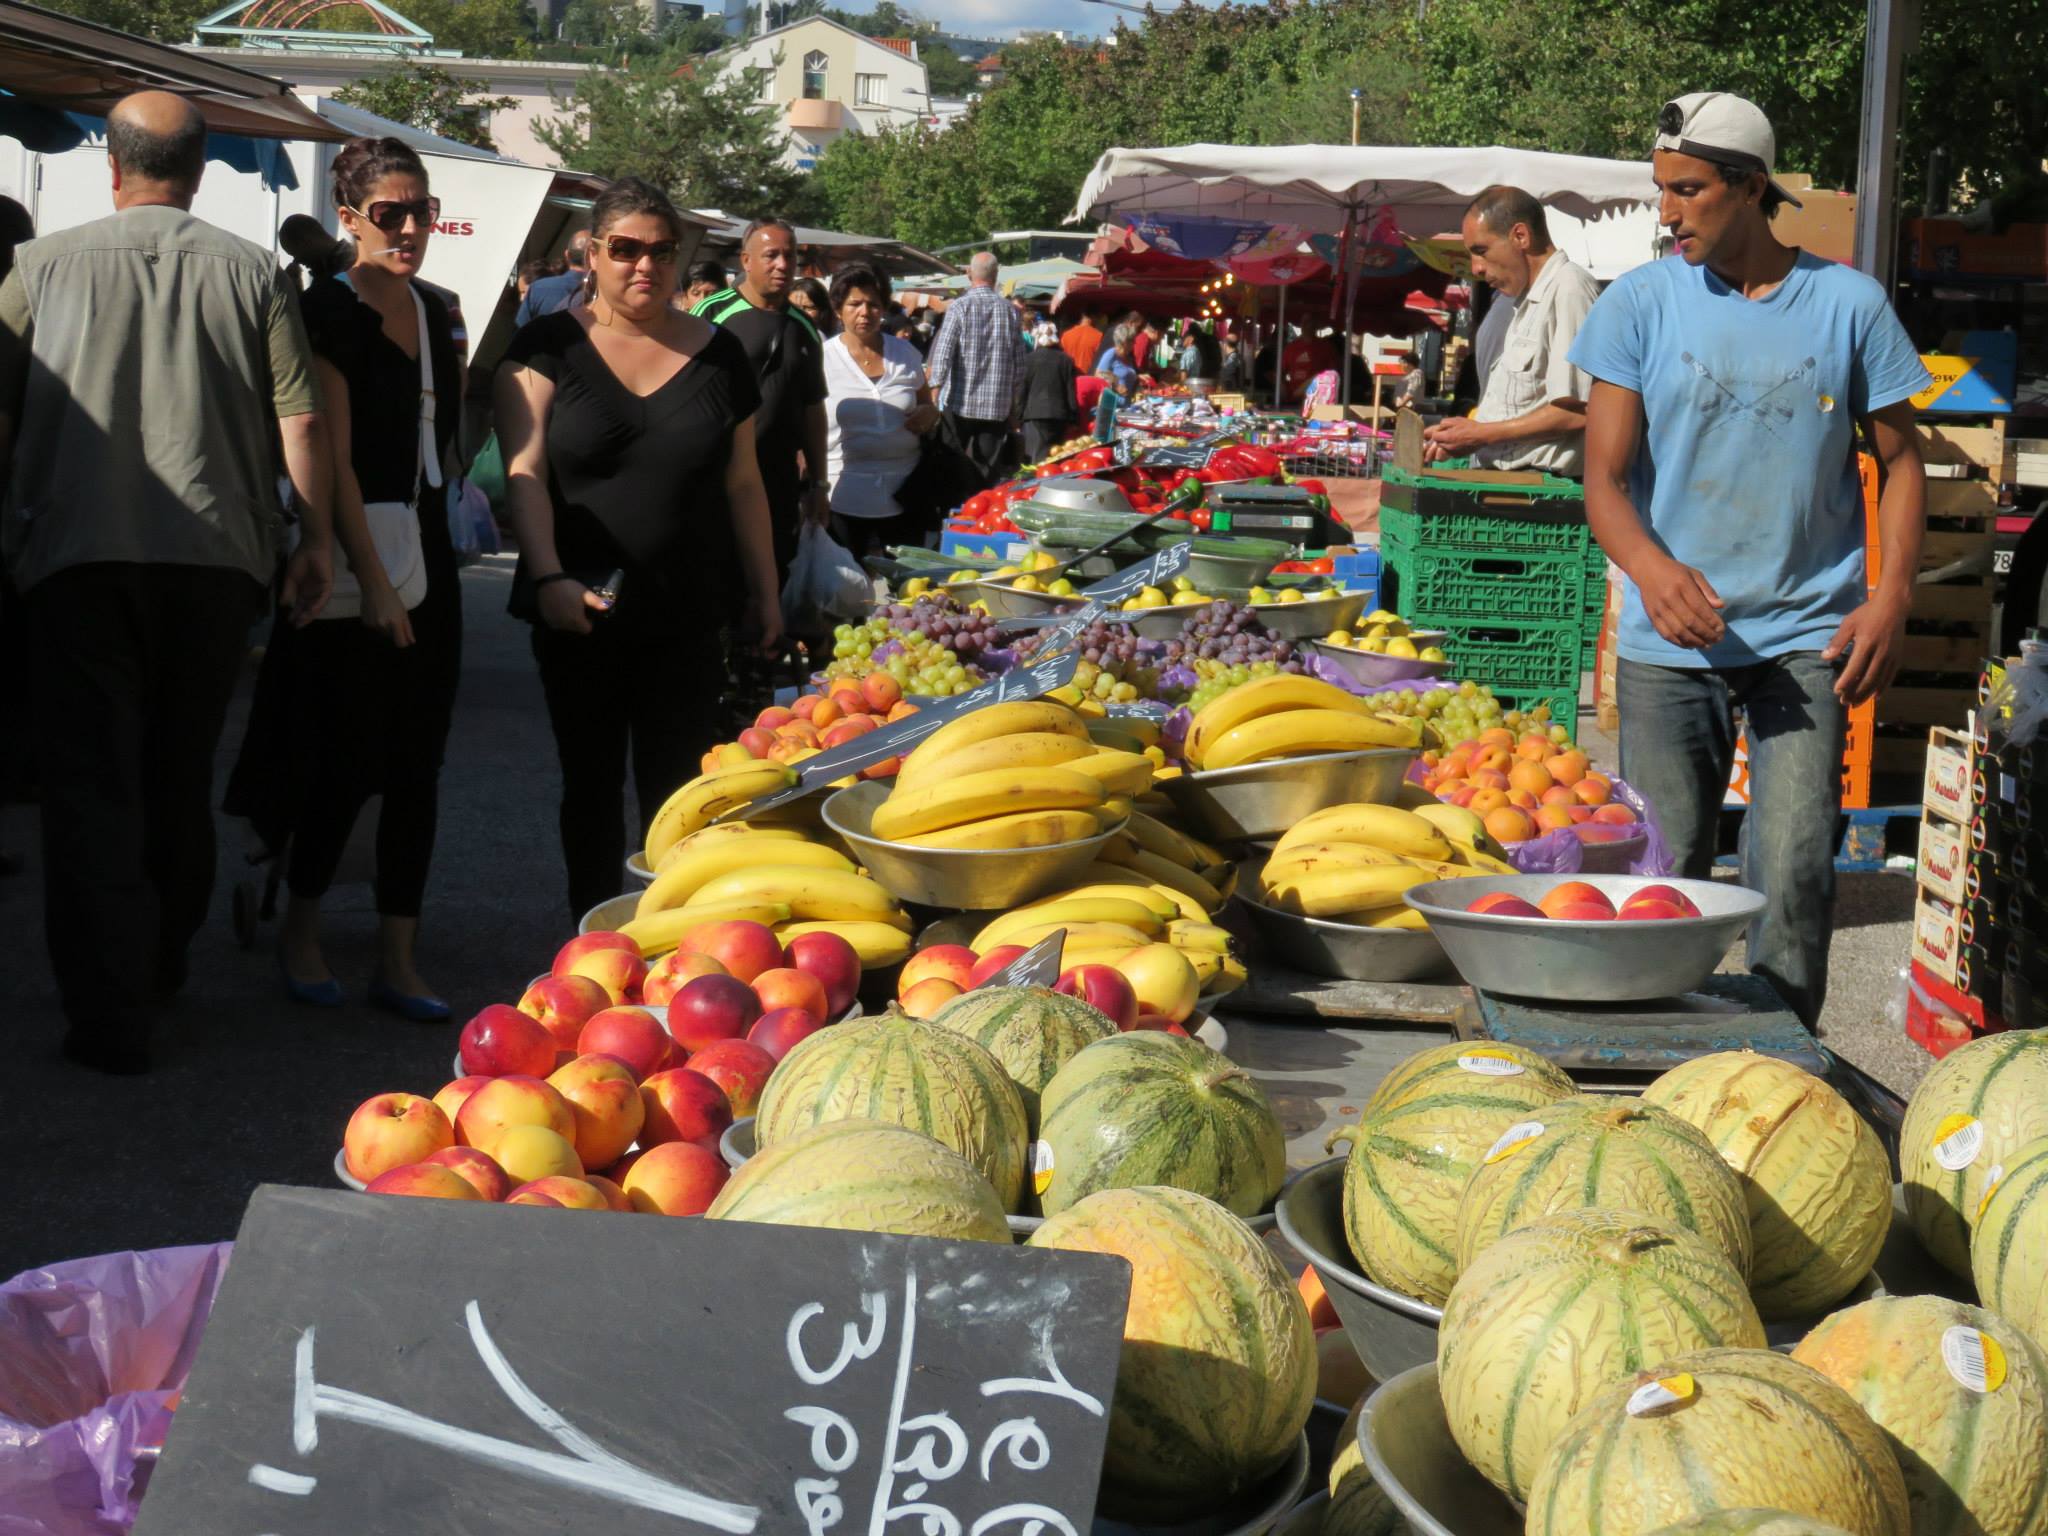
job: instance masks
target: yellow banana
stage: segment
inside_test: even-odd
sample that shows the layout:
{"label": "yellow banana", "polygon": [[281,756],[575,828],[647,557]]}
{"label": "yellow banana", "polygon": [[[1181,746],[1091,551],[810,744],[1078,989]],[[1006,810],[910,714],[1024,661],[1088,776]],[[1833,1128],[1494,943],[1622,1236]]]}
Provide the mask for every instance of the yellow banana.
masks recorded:
{"label": "yellow banana", "polygon": [[923,848],[961,850],[1010,850],[1044,847],[1096,837],[1102,831],[1095,816],[1087,810],[1023,810],[896,839],[901,844]]}
{"label": "yellow banana", "polygon": [[924,833],[1022,811],[1047,810],[1090,810],[1107,798],[1097,780],[1066,767],[985,771],[907,791],[897,787],[872,815],[871,834],[886,841],[902,841]]}
{"label": "yellow banana", "polygon": [[815,921],[786,921],[776,926],[777,936],[785,942],[802,934],[816,932],[830,932],[846,940],[856,952],[864,969],[874,969],[898,964],[911,953],[913,940],[910,935],[889,924],[859,920]]}
{"label": "yellow banana", "polygon": [[650,867],[657,867],[664,854],[681,838],[703,828],[719,817],[776,790],[795,784],[797,777],[794,768],[776,761],[759,761],[716,770],[699,776],[672,793],[649,824],[643,855]]}
{"label": "yellow banana", "polygon": [[1028,927],[1042,929],[1051,924],[1115,923],[1138,931],[1148,938],[1155,938],[1166,931],[1166,924],[1147,906],[1133,899],[1090,897],[1066,899],[1008,913],[989,922],[972,940],[970,947],[980,953],[998,944],[1014,942],[1008,935]]}
{"label": "yellow banana", "polygon": [[766,839],[764,844],[748,838],[727,838],[690,848],[682,856],[665,858],[662,870],[643,892],[635,914],[641,916],[686,904],[699,888],[718,876],[768,863],[786,867],[805,867],[854,871],[856,866],[841,853],[817,843],[779,838]]}
{"label": "yellow banana", "polygon": [[1214,910],[1205,906],[1184,888],[1150,878],[1133,868],[1099,858],[1080,872],[1085,879],[1096,884],[1119,885],[1150,890],[1173,902],[1183,918],[1206,923]]}
{"label": "yellow banana", "polygon": [[1315,678],[1289,674],[1280,674],[1255,680],[1231,689],[1206,704],[1193,718],[1185,741],[1184,756],[1191,766],[1204,769],[1216,766],[1209,761],[1210,750],[1218,739],[1241,725],[1275,713],[1308,709],[1344,711],[1366,719],[1371,713],[1362,700],[1340,688]]}
{"label": "yellow banana", "polygon": [[1093,811],[1100,830],[1119,826],[1130,818],[1134,810],[1133,800],[1121,798],[1112,798],[1105,801]]}
{"label": "yellow banana", "polygon": [[1433,878],[1426,871],[1405,864],[1343,867],[1285,877],[1268,885],[1267,896],[1284,910],[1311,917],[1332,918],[1400,904],[1404,892]]}
{"label": "yellow banana", "polygon": [[1429,931],[1428,921],[1418,909],[1404,906],[1376,908],[1345,915],[1338,920],[1354,921],[1371,928],[1409,931]]}
{"label": "yellow banana", "polygon": [[1445,804],[1420,785],[1405,779],[1399,786],[1391,803],[1399,807],[1420,813],[1430,806]]}
{"label": "yellow banana", "polygon": [[1294,709],[1256,718],[1216,737],[1206,748],[1201,765],[1208,772],[1290,757],[1383,748],[1414,748],[1415,740],[1412,722],[1398,725],[1342,709]]}
{"label": "yellow banana", "polygon": [[1209,923],[1180,919],[1167,923],[1167,941],[1191,957],[1196,953],[1205,952],[1224,954],[1231,952],[1232,938],[1227,929]]}
{"label": "yellow banana", "polygon": [[1111,738],[1126,737],[1138,743],[1129,750],[1142,751],[1145,747],[1158,745],[1161,734],[1160,724],[1153,718],[1141,715],[1128,715],[1109,720],[1089,722],[1088,731],[1091,738],[1101,744],[1122,747],[1124,743]]}
{"label": "yellow banana", "polygon": [[1364,844],[1406,857],[1450,860],[1453,849],[1434,825],[1416,813],[1391,806],[1370,804],[1348,804],[1328,807],[1310,814],[1287,831],[1276,845],[1276,853],[1305,842],[1343,842]]}
{"label": "yellow banana", "polygon": [[1277,882],[1307,874],[1347,867],[1401,866],[1410,862],[1381,848],[1356,843],[1324,842],[1304,844],[1276,851],[1267,861],[1260,873],[1261,889],[1269,888]]}
{"label": "yellow banana", "polygon": [[1118,867],[1116,873],[1130,878],[1111,883],[1107,881],[1074,887],[1039,899],[1018,911],[1045,910],[1073,900],[1100,897],[1134,902],[1149,912],[1159,923],[1169,923],[1182,917],[1185,898],[1160,892],[1128,871]]}
{"label": "yellow banana", "polygon": [[1477,843],[1487,836],[1482,818],[1468,809],[1447,804],[1430,797],[1427,803],[1412,807],[1413,813],[1431,824],[1447,839],[1454,839],[1469,843]]}
{"label": "yellow banana", "polygon": [[751,901],[787,904],[792,917],[802,920],[874,920],[900,927],[908,922],[887,890],[865,875],[842,870],[765,863],[716,877],[699,887],[685,908]]}
{"label": "yellow banana", "polygon": [[1151,786],[1153,766],[1149,759],[1138,753],[1105,749],[1063,765],[1097,780],[1103,787],[1106,795],[1129,797],[1143,793]]}
{"label": "yellow banana", "polygon": [[1183,868],[1199,872],[1208,863],[1190,840],[1171,827],[1146,813],[1138,812],[1132,816],[1125,830],[1139,847]]}
{"label": "yellow banana", "polygon": [[[1173,803],[1162,791],[1154,789],[1134,798],[1135,807],[1157,817],[1171,815],[1175,809]],[[1160,772],[1155,765],[1154,779],[1156,784],[1161,776]]]}
{"label": "yellow banana", "polygon": [[1174,827],[1169,827],[1194,850],[1199,867],[1222,867],[1233,862],[1214,846],[1193,834]]}
{"label": "yellow banana", "polygon": [[896,779],[897,788],[911,788],[976,772],[1060,765],[1093,755],[1097,748],[1085,736],[1040,730],[992,737],[958,748],[941,759],[925,756],[929,743],[920,745],[904,760]]}
{"label": "yellow banana", "polygon": [[1452,842],[1456,858],[1478,873],[1511,875],[1521,873],[1511,862],[1468,843]]}
{"label": "yellow banana", "polygon": [[1248,972],[1243,962],[1234,956],[1225,956],[1217,974],[1203,982],[1202,996],[1220,996],[1233,991],[1248,981]]}
{"label": "yellow banana", "polygon": [[1484,872],[1469,866],[1457,863],[1425,859],[1412,859],[1408,861],[1431,874],[1434,879],[1478,878]]}
{"label": "yellow banana", "polygon": [[735,902],[722,905],[691,909],[677,908],[635,918],[622,925],[619,930],[637,943],[644,959],[676,949],[685,933],[709,923],[743,920],[771,925],[788,920],[792,912],[788,904],[764,902]]}
{"label": "yellow banana", "polygon": [[677,841],[663,857],[656,869],[657,873],[673,864],[684,850],[701,847],[712,842],[749,838],[776,840],[805,840],[805,833],[797,828],[779,825],[767,825],[746,821],[720,822],[700,829]]}
{"label": "yellow banana", "polygon": [[1193,872],[1134,846],[1117,847],[1118,839],[1112,839],[1110,845],[1105,845],[1104,856],[1111,862],[1133,870],[1153,883],[1167,886],[1184,894],[1201,906],[1205,918],[1221,907],[1226,897],[1214,886]]}
{"label": "yellow banana", "polygon": [[1227,957],[1221,952],[1205,951],[1182,951],[1182,955],[1196,975],[1199,982],[1205,983],[1222,971]]}
{"label": "yellow banana", "polygon": [[913,782],[951,755],[968,746],[997,737],[1020,734],[1049,732],[1087,740],[1087,725],[1070,707],[1047,699],[994,704],[970,712],[946,724],[915,747],[905,760],[898,779],[909,773]]}

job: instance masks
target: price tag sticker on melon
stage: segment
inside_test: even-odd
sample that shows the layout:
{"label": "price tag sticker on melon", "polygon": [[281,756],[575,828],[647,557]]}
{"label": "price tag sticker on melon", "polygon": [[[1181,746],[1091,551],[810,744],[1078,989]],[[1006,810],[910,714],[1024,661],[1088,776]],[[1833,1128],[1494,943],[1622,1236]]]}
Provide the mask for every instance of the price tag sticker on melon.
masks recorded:
{"label": "price tag sticker on melon", "polygon": [[1053,1180],[1055,1161],[1053,1150],[1048,1142],[1042,1139],[1033,1142],[1031,1148],[1031,1174],[1034,1193],[1043,1197]]}
{"label": "price tag sticker on melon", "polygon": [[1689,1373],[1675,1373],[1643,1384],[1632,1393],[1625,1404],[1629,1416],[1644,1417],[1690,1403],[1698,1394],[1697,1382]]}
{"label": "price tag sticker on melon", "polygon": [[1936,1127],[1931,1155],[1939,1166],[1950,1172],[1959,1172],[1972,1165],[1982,1150],[1985,1137],[1981,1122],[1971,1115],[1953,1113],[1943,1118]]}
{"label": "price tag sticker on melon", "polygon": [[1987,1172],[1985,1184],[1976,1209],[1976,1218],[1980,1223],[2002,1179],[2005,1171],[2002,1164],[1996,1164]]}
{"label": "price tag sticker on melon", "polygon": [[1515,1154],[1544,1134],[1546,1128],[1541,1122],[1525,1121],[1509,1127],[1499,1138],[1483,1160],[1488,1164],[1499,1162]]}
{"label": "price tag sticker on melon", "polygon": [[1943,1361],[1952,1377],[1966,1389],[1979,1393],[1995,1392],[2004,1384],[2007,1374],[2007,1363],[2003,1349],[1993,1338],[1974,1328],[1957,1324],[1944,1331],[1940,1347]]}
{"label": "price tag sticker on melon", "polygon": [[1521,1075],[1525,1070],[1522,1064],[1497,1047],[1480,1046],[1457,1057],[1457,1064],[1462,1070],[1479,1075],[1494,1077]]}

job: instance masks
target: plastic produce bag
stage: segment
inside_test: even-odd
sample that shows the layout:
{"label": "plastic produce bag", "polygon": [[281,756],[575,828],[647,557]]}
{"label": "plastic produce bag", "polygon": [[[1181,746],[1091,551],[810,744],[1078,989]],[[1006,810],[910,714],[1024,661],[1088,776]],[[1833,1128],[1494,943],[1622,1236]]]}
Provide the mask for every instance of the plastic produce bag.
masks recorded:
{"label": "plastic produce bag", "polygon": [[817,633],[832,628],[834,621],[864,617],[873,596],[873,582],[848,550],[834,541],[825,529],[807,522],[799,532],[798,546],[780,599],[785,626],[796,633]]}
{"label": "plastic produce bag", "polygon": [[0,1536],[104,1536],[129,1530],[229,1259],[231,1243],[95,1256],[22,1273],[0,1286]]}
{"label": "plastic produce bag", "polygon": [[[465,476],[449,480],[446,486],[446,510],[451,541],[459,566],[475,563],[487,552],[495,552],[495,529],[492,524],[489,501],[483,490]],[[492,527],[491,546],[487,551],[483,531],[486,526]]]}

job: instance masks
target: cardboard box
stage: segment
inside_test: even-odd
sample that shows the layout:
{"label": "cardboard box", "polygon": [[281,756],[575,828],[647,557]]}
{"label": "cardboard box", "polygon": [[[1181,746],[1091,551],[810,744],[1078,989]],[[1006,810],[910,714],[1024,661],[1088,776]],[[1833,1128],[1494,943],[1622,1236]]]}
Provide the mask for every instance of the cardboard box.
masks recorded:
{"label": "cardboard box", "polygon": [[1955,905],[1921,891],[1916,898],[1911,949],[1912,959],[1942,981],[1954,986],[1962,947],[1959,914]]}
{"label": "cardboard box", "polygon": [[1968,825],[1971,815],[1972,747],[1968,735],[1943,727],[1932,727],[1929,732],[1929,743],[1923,779],[1923,806],[1928,811],[1958,825]]}
{"label": "cardboard box", "polygon": [[1924,218],[1905,221],[1901,230],[1907,274],[1917,278],[1935,279],[1971,277],[2036,281],[2048,280],[2048,224],[2013,224],[2001,232],[1966,229],[1960,220],[1945,218]]}
{"label": "cardboard box", "polygon": [[1780,171],[1774,179],[1800,200],[1804,207],[1782,206],[1772,223],[1776,237],[1782,244],[1799,246],[1817,256],[1846,265],[1854,262],[1856,194],[1814,187],[1810,176]]}
{"label": "cardboard box", "polygon": [[1933,379],[1929,387],[1911,398],[1914,408],[1922,413],[1972,415],[2010,413],[2017,379],[2018,335],[2008,330],[1950,333],[1937,352],[1920,357]]}
{"label": "cardboard box", "polygon": [[1937,1059],[1983,1033],[2002,1031],[2005,1026],[2002,1011],[1987,1006],[1983,1000],[1966,996],[1915,961],[1908,964],[1905,1033]]}
{"label": "cardboard box", "polygon": [[1922,887],[1951,902],[1966,901],[1970,853],[1966,837],[1962,829],[1937,817],[1923,817],[1920,827],[1918,855],[1918,879]]}

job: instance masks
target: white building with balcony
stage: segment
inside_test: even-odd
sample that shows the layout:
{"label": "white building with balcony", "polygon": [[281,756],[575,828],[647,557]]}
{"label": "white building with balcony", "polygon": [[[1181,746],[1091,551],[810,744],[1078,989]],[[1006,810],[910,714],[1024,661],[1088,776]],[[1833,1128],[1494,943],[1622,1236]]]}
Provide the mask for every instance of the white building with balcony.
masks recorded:
{"label": "white building with balcony", "polygon": [[825,146],[843,133],[872,133],[885,126],[899,127],[933,118],[927,76],[913,39],[873,39],[823,17],[811,17],[770,31],[716,55],[728,70],[755,68],[767,71],[762,100],[780,106],[790,140],[784,159],[797,169],[811,169]]}

